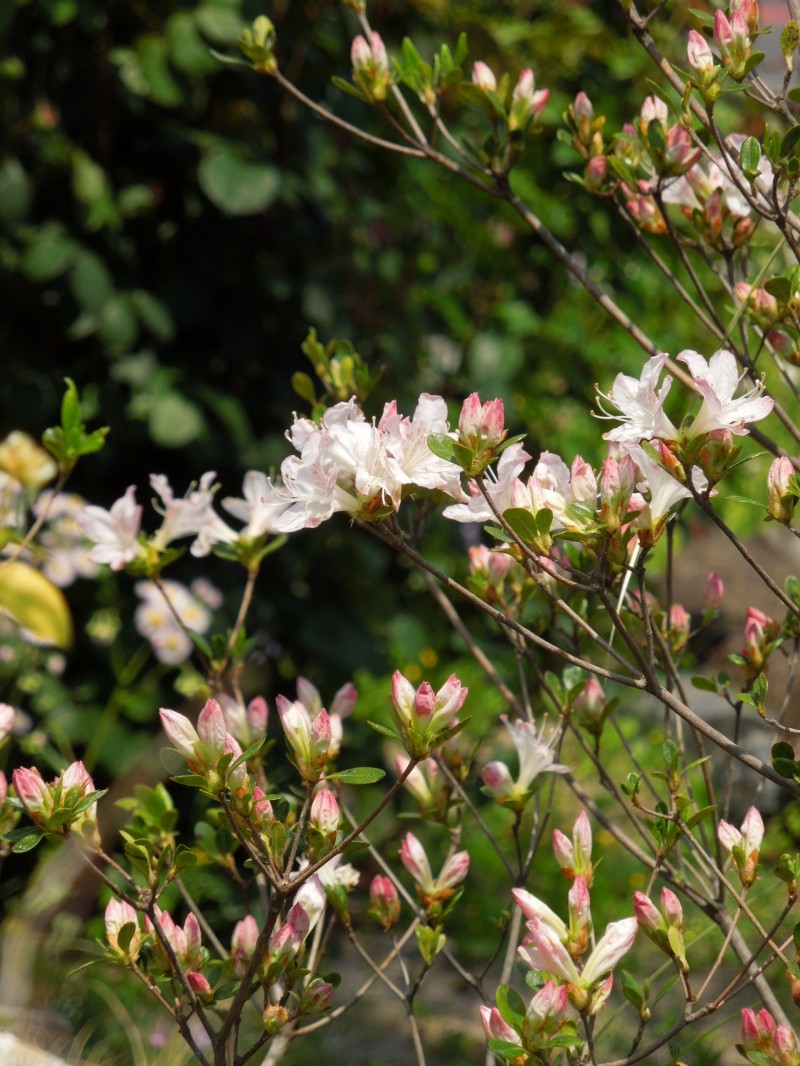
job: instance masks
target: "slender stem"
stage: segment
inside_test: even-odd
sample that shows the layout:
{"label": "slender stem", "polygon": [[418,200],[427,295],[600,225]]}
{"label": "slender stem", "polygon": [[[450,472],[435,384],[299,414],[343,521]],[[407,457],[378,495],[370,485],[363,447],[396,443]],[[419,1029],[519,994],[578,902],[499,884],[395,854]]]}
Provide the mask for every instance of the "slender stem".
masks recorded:
{"label": "slender stem", "polygon": [[374,136],[340,118],[308,97],[291,82],[282,75],[278,69],[272,75],[282,88],[314,113],[325,120],[373,146],[389,150],[395,153],[421,158],[425,158],[427,153],[419,149],[406,146]]}

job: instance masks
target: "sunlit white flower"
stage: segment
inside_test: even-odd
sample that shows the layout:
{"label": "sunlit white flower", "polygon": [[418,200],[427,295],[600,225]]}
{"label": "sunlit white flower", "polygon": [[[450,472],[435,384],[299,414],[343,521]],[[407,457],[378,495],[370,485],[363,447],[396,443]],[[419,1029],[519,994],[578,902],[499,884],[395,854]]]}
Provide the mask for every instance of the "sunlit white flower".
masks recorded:
{"label": "sunlit white flower", "polygon": [[744,423],[762,420],[773,410],[774,402],[771,397],[763,396],[761,386],[756,386],[737,398],[733,396],[741,380],[735,357],[729,350],[720,349],[707,361],[695,351],[685,350],[676,357],[688,366],[694,382],[703,399],[702,407],[686,433],[691,439],[721,429],[740,435],[749,433]]}

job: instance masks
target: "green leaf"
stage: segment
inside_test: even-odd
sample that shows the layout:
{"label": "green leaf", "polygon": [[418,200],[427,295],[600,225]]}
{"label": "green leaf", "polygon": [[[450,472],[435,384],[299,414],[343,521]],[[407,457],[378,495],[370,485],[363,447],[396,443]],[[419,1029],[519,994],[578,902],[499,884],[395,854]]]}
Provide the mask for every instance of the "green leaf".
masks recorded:
{"label": "green leaf", "polygon": [[791,127],[784,135],[781,142],[780,153],[780,157],[787,157],[793,150],[800,139],[800,123]]}
{"label": "green leaf", "polygon": [[496,1055],[502,1058],[509,1060],[519,1058],[521,1053],[521,1046],[512,1042],[494,1039],[488,1041],[488,1048]]}
{"label": "green leaf", "polygon": [[385,777],[385,771],[378,768],[366,767],[359,767],[336,772],[332,774],[326,775],[328,780],[336,780],[344,784],[357,785],[363,785],[375,783]]}
{"label": "green leaf", "polygon": [[773,745],[771,749],[771,754],[774,759],[780,758],[787,759],[794,759],[794,749],[788,742],[780,741]]}
{"label": "green leaf", "polygon": [[716,693],[719,690],[716,682],[713,678],[708,678],[702,675],[694,675],[691,679],[692,685],[699,690]]}
{"label": "green leaf", "polygon": [[449,461],[453,460],[456,442],[446,434],[438,434],[431,434],[427,439],[427,443],[430,451],[440,458]]}
{"label": "green leaf", "polygon": [[163,393],[155,394],[150,398],[148,425],[153,442],[165,448],[178,448],[190,443],[198,438],[204,430],[204,419],[199,407],[180,393],[172,390]]}
{"label": "green leaf", "polygon": [[785,303],[792,297],[792,291],[788,279],[782,275],[776,275],[766,280],[763,286],[769,294],[773,296],[779,301]]}
{"label": "green leaf", "polygon": [[114,290],[113,280],[109,271],[101,259],[92,252],[80,251],[70,271],[70,286],[77,302],[87,311],[96,312],[109,300]]}
{"label": "green leaf", "polygon": [[7,223],[17,223],[23,220],[29,211],[33,196],[33,186],[26,172],[19,161],[12,157],[6,157],[0,164],[0,222]]}
{"label": "green leaf", "polygon": [[401,739],[396,731],[384,725],[368,720],[367,723],[370,728],[379,733],[392,739],[397,740]]}
{"label": "green leaf", "polygon": [[507,985],[499,985],[496,994],[496,1001],[497,1007],[504,1021],[514,1028],[521,1027],[526,1013],[526,1006],[520,995],[514,989]]}
{"label": "green leaf", "polygon": [[515,534],[524,544],[534,544],[538,542],[539,536],[539,529],[537,515],[524,508],[509,508],[503,514],[504,519]]}
{"label": "green leaf", "polygon": [[171,14],[165,25],[164,30],[171,61],[177,69],[191,76],[200,77],[217,69],[218,65],[205,40],[201,37],[192,14],[186,11]]}
{"label": "green leaf", "polygon": [[744,71],[745,75],[753,71],[765,58],[765,53],[762,51],[754,51],[749,56],[745,64]]}
{"label": "green leaf", "polygon": [[644,998],[642,990],[635,978],[627,970],[622,970],[621,974],[622,978],[622,989],[624,997],[638,1010],[641,1008]]}
{"label": "green leaf", "polygon": [[313,406],[316,402],[316,391],[312,379],[307,373],[297,371],[291,376],[291,384],[294,391],[299,397]]}
{"label": "green leaf", "polygon": [[129,298],[126,294],[118,293],[107,300],[98,311],[97,316],[98,330],[102,338],[113,353],[118,354],[125,352],[131,349],[135,343],[138,335],[138,324]]}
{"label": "green leaf", "polygon": [[48,226],[42,228],[27,249],[21,260],[21,269],[26,276],[36,282],[48,282],[63,275],[70,267],[78,251],[78,246],[55,226]]}
{"label": "green leaf", "polygon": [[201,160],[198,170],[198,181],[203,191],[219,210],[229,215],[240,216],[259,214],[267,209],[274,201],[280,189],[280,177],[278,169],[269,164],[250,162],[233,148],[217,147],[210,152]]}
{"label": "green leaf", "polygon": [[781,50],[787,61],[787,64],[790,70],[792,69],[791,62],[792,57],[800,42],[800,28],[795,20],[791,19],[784,27],[781,32],[780,41]]}
{"label": "green leaf", "polygon": [[775,758],[773,761],[773,768],[779,775],[792,780],[796,774],[800,773],[800,767],[794,759],[780,758]]}
{"label": "green leaf", "polygon": [[692,829],[704,819],[711,815],[716,810],[716,805],[712,804],[702,808],[684,821],[687,828]]}
{"label": "green leaf", "polygon": [[233,45],[237,43],[246,24],[238,10],[238,6],[227,6],[213,2],[204,3],[193,12],[197,24],[202,32],[207,38],[215,43],[225,45]]}
{"label": "green leaf", "polygon": [[761,156],[761,145],[755,137],[750,136],[743,142],[740,152],[740,164],[745,174],[748,178],[752,178],[756,176],[758,172],[758,167]]}
{"label": "green leaf", "polygon": [[149,292],[142,290],[134,290],[129,295],[130,304],[144,327],[158,340],[164,342],[172,341],[175,334],[175,326],[171,313],[164,304]]}
{"label": "green leaf", "polygon": [[36,829],[31,829],[13,843],[11,850],[17,854],[24,853],[29,851],[36,847],[45,835],[43,831]]}

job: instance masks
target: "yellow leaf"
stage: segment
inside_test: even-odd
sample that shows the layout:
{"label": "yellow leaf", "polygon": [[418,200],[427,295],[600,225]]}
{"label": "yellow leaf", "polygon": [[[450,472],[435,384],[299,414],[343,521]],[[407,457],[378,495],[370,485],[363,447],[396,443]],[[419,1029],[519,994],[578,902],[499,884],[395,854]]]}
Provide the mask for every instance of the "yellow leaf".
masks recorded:
{"label": "yellow leaf", "polygon": [[0,562],[0,612],[7,614],[20,626],[27,630],[42,643],[65,649],[73,643],[73,627],[70,612],[64,594],[39,571],[25,563],[17,561]]}

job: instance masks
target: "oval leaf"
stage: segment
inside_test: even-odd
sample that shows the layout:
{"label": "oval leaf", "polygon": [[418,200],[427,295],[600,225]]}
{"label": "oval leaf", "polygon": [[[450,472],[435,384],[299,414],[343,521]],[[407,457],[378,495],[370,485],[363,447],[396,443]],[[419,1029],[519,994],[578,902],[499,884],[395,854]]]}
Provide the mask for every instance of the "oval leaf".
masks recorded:
{"label": "oval leaf", "polygon": [[7,614],[20,626],[28,631],[38,640],[45,644],[64,649],[71,647],[73,636],[73,627],[70,613],[64,594],[39,571],[27,564],[19,561],[11,561],[0,564],[0,612]]}
{"label": "oval leaf", "polygon": [[385,775],[385,771],[377,768],[367,767],[359,767],[341,771],[328,775],[328,780],[337,780],[341,783],[355,785],[362,785],[374,783],[382,779]]}

